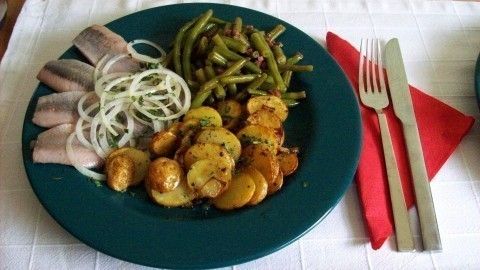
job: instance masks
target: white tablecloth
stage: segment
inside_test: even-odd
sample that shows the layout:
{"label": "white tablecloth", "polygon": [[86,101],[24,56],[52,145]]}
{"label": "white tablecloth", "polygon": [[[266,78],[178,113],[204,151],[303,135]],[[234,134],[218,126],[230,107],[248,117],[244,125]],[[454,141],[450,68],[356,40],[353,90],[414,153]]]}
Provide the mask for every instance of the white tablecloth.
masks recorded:
{"label": "white tablecloth", "polygon": [[[112,1],[88,0],[27,0],[15,27],[8,49],[0,67],[0,269],[135,269],[143,267],[110,257],[85,245],[61,228],[44,210],[33,193],[24,172],[21,153],[21,128],[28,101],[37,84],[36,73],[47,60],[56,58],[71,45],[71,40],[80,30],[94,23],[103,24],[120,17],[150,7],[175,3],[182,1],[126,0]],[[303,0],[234,0],[218,2],[248,7],[274,15],[300,28],[324,45],[326,32],[330,30],[357,44],[361,37],[400,38],[410,82],[463,112],[480,119],[478,108],[475,100],[473,80],[475,60],[480,50],[480,3],[441,1],[395,1],[333,0],[325,1]],[[371,250],[361,217],[355,185],[350,188],[341,202],[327,218],[301,239],[273,254],[251,262],[231,267],[237,269],[429,269],[433,268],[452,269],[480,269],[480,126],[478,122],[435,177],[432,187],[444,249],[442,253],[399,253],[394,250],[394,240],[390,239],[379,251]]]}

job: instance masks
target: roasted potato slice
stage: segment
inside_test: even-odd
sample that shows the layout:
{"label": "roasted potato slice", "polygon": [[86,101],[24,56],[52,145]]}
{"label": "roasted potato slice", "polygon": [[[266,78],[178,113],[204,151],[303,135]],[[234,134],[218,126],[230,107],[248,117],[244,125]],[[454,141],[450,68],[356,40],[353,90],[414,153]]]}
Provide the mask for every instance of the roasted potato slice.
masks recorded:
{"label": "roasted potato slice", "polygon": [[195,193],[188,188],[186,180],[180,181],[179,185],[173,190],[168,192],[162,193],[150,188],[147,183],[146,188],[147,192],[151,199],[156,203],[163,206],[169,207],[190,206],[193,199],[195,199]]}
{"label": "roasted potato slice", "polygon": [[278,97],[271,95],[265,96],[257,96],[249,99],[247,103],[247,110],[250,115],[261,109],[266,109],[272,111],[282,122],[285,121],[288,115],[288,108],[282,100]]}
{"label": "roasted potato slice", "polygon": [[186,113],[183,119],[184,122],[190,119],[197,119],[200,121],[200,125],[203,127],[210,126],[222,126],[222,119],[219,113],[214,109],[210,107],[206,106],[202,106],[197,108],[191,109]]}
{"label": "roasted potato slice", "polygon": [[224,127],[228,129],[232,129],[238,126],[239,123],[242,116],[242,108],[241,104],[237,101],[233,100],[223,100],[225,101],[220,101],[217,105],[217,110],[221,116],[223,124]]}
{"label": "roasted potato slice", "polygon": [[122,192],[126,190],[134,182],[135,164],[132,159],[124,155],[116,155],[110,159],[106,166],[107,185],[112,189],[116,191]]}
{"label": "roasted potato slice", "polygon": [[245,167],[242,171],[246,173],[251,177],[255,184],[255,191],[250,200],[247,204],[250,205],[255,205],[263,201],[267,194],[268,190],[268,184],[266,180],[262,174],[256,169],[252,166]]}
{"label": "roasted potato slice", "polygon": [[236,162],[240,156],[241,152],[241,144],[238,138],[231,132],[229,130],[222,127],[210,127],[204,129],[197,134],[196,142],[205,143],[212,143],[217,144],[223,146],[234,159]]}
{"label": "roasted potato slice", "polygon": [[290,175],[295,172],[298,167],[299,162],[298,159],[297,153],[293,152],[287,152],[285,153],[280,153],[277,157],[280,166],[280,170],[281,170],[284,176],[286,176]]}
{"label": "roasted potato slice", "polygon": [[175,189],[180,183],[184,178],[184,174],[183,170],[178,162],[174,160],[168,158],[160,157],[151,162],[148,170],[148,174],[146,180],[148,182],[148,186],[153,190],[163,193],[171,191]]}
{"label": "roasted potato slice", "polygon": [[242,152],[241,158],[246,165],[247,166],[252,166],[258,170],[264,177],[267,182],[269,187],[274,186],[280,170],[279,168],[279,164],[275,155],[271,152],[267,146],[260,144],[255,145],[250,145],[245,148]]}
{"label": "roasted potato slice", "polygon": [[163,130],[165,131],[161,131],[154,134],[149,144],[149,150],[151,154],[158,157],[159,156],[168,156],[172,154],[175,150],[177,147],[177,136],[173,133],[169,131]]}
{"label": "roasted potato slice", "polygon": [[277,137],[273,129],[259,125],[247,125],[238,132],[237,135],[242,144],[242,145],[259,144],[265,145],[273,154],[276,154],[279,146],[279,142]]}
{"label": "roasted potato slice", "polygon": [[208,197],[213,198],[217,196],[222,192],[223,192],[228,185],[232,177],[231,171],[228,167],[229,165],[222,162],[218,160],[208,159],[203,159],[197,161],[191,165],[187,175],[187,179],[188,187],[198,193],[200,197]]}
{"label": "roasted potato slice", "polygon": [[123,155],[129,158],[134,162],[135,166],[134,179],[131,185],[135,185],[139,183],[144,180],[147,174],[148,168],[150,162],[150,158],[148,153],[132,147],[122,147],[111,152],[108,156],[106,160],[106,164],[108,167],[108,164],[112,158],[119,155]]}
{"label": "roasted potato slice", "polygon": [[172,133],[177,136],[180,135],[182,126],[185,124],[181,122],[177,122],[173,123],[170,127],[168,127],[167,131]]}
{"label": "roasted potato slice", "polygon": [[280,190],[283,185],[284,178],[283,175],[282,171],[279,171],[279,172],[273,183],[272,183],[268,186],[268,190],[267,194],[270,195]]}
{"label": "roasted potato slice", "polygon": [[284,141],[284,130],[282,124],[282,122],[279,117],[270,110],[266,109],[261,109],[248,116],[246,120],[247,124],[259,125],[273,129],[278,141],[279,145],[282,145]]}
{"label": "roasted potato slice", "polygon": [[235,163],[234,159],[233,159],[225,148],[217,144],[209,143],[195,143],[187,150],[183,156],[183,164],[188,170],[196,161],[204,159],[212,159],[227,165],[229,170],[233,170]]}
{"label": "roasted potato slice", "polygon": [[255,191],[255,184],[251,177],[247,173],[241,172],[234,175],[227,190],[212,200],[213,203],[217,208],[225,210],[230,210],[242,207],[248,203],[252,197]]}

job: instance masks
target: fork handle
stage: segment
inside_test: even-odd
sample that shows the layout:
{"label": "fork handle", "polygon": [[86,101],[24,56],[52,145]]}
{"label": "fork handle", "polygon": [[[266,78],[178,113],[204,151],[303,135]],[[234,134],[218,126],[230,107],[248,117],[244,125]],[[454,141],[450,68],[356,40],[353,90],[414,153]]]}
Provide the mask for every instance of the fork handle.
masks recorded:
{"label": "fork handle", "polygon": [[405,201],[396,159],[394,153],[386,115],[381,111],[377,111],[379,122],[387,172],[388,182],[391,202],[393,213],[397,246],[398,251],[414,251],[415,248],[412,231],[410,225],[408,212]]}

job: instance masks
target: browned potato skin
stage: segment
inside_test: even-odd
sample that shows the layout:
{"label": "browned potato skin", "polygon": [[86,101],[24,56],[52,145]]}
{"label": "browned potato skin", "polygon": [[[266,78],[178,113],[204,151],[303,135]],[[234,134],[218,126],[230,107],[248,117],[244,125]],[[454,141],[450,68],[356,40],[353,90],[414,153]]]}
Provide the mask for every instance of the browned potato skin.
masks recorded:
{"label": "browned potato skin", "polygon": [[173,133],[169,131],[162,131],[155,133],[152,138],[149,145],[149,150],[152,155],[156,157],[167,156],[171,155],[175,150],[177,147],[177,136]]}
{"label": "browned potato skin", "polygon": [[122,155],[117,155],[111,158],[110,158],[106,165],[107,185],[112,189],[116,191],[123,192],[131,185],[134,179],[135,168],[135,164],[131,159],[126,156]]}
{"label": "browned potato skin", "polygon": [[237,136],[242,143],[242,145],[255,144],[260,144],[264,145],[274,154],[276,154],[279,147],[279,141],[277,136],[275,133],[274,129],[267,127],[259,125],[247,125],[241,129],[237,134]]}
{"label": "browned potato skin", "polygon": [[129,186],[133,186],[138,184],[143,181],[147,174],[148,166],[150,161],[148,153],[132,147],[124,147],[113,150],[107,157],[106,160],[106,168],[109,168],[108,163],[110,163],[113,158],[120,155],[127,157],[134,163],[134,169],[135,167],[133,178],[129,185]]}
{"label": "browned potato skin", "polygon": [[242,157],[245,162],[248,166],[252,166],[258,170],[264,177],[268,184],[269,188],[274,185],[280,171],[279,164],[276,157],[265,145],[258,144],[256,145],[250,145],[245,148],[242,152]]}
{"label": "browned potato skin", "polygon": [[225,101],[220,101],[217,105],[217,110],[221,116],[222,117],[223,125],[225,128],[230,129],[230,130],[235,128],[239,125],[241,118],[243,114],[242,106],[238,101],[232,100],[223,100]]}
{"label": "browned potato skin", "polygon": [[234,159],[233,159],[225,148],[217,144],[207,143],[195,143],[184,153],[183,158],[183,165],[188,169],[197,161],[203,159],[210,159],[223,161],[227,165],[229,170],[233,170],[235,163]]}
{"label": "browned potato skin", "polygon": [[280,153],[277,157],[278,161],[280,165],[280,169],[285,177],[292,174],[297,170],[299,162],[298,158],[297,153],[293,152],[288,152],[286,153]]}
{"label": "browned potato skin", "polygon": [[281,145],[284,143],[284,130],[280,118],[270,110],[266,109],[261,109],[248,116],[246,120],[247,125],[258,125],[266,127],[273,129],[275,134],[277,138],[278,144]]}
{"label": "browned potato skin", "polygon": [[195,142],[206,143],[212,143],[220,145],[226,149],[234,159],[236,162],[240,156],[241,152],[241,144],[238,138],[232,132],[225,128],[221,127],[208,127],[201,130],[196,136]]}
{"label": "browned potato skin", "polygon": [[250,201],[246,204],[251,206],[256,205],[262,201],[264,200],[267,195],[268,189],[268,184],[266,180],[262,174],[256,169],[252,166],[245,167],[242,171],[246,173],[251,177],[255,184],[255,191],[250,200]]}
{"label": "browned potato skin", "polygon": [[280,98],[272,95],[268,95],[266,96],[260,96],[254,97],[249,99],[246,106],[249,114],[252,114],[259,110],[264,109],[269,110],[278,116],[278,117],[282,122],[285,121],[288,115],[288,108],[283,102]]}
{"label": "browned potato skin", "polygon": [[200,198],[206,197],[210,198],[214,198],[220,194],[225,191],[229,184],[232,177],[231,169],[227,169],[228,165],[219,160],[207,159],[203,159],[194,163],[189,170],[187,174],[187,179],[188,187],[197,193]]}
{"label": "browned potato skin", "polygon": [[267,195],[271,195],[275,193],[282,188],[284,180],[284,177],[282,171],[279,171],[278,175],[277,176],[273,182],[274,183],[269,184],[268,189]]}
{"label": "browned potato skin", "polygon": [[184,174],[183,170],[178,162],[174,160],[162,157],[160,157],[151,162],[149,167],[146,181],[148,187],[161,193],[169,192],[175,189],[184,178]]}
{"label": "browned potato skin", "polygon": [[172,124],[167,130],[167,131],[172,133],[173,134],[177,136],[179,136],[181,132],[181,127],[182,129],[183,123],[181,122],[176,122]]}
{"label": "browned potato skin", "polygon": [[248,174],[240,172],[232,177],[231,183],[228,189],[224,192],[212,200],[213,204],[219,209],[226,210],[230,210],[243,207],[249,202],[255,191],[255,183]]}

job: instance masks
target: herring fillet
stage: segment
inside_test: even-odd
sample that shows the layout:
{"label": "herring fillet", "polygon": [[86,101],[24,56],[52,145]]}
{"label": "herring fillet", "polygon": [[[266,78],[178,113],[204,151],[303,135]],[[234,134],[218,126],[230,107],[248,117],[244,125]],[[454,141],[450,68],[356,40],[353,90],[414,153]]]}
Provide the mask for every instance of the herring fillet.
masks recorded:
{"label": "herring fillet", "polygon": [[69,123],[74,124],[79,117],[77,106],[80,99],[86,93],[79,91],[74,91],[70,92],[56,93],[40,97],[38,100],[32,121],[35,124],[39,126],[48,128],[63,124]]}
{"label": "herring fillet", "polygon": [[[110,59],[116,55],[123,54],[128,54],[127,43],[121,36],[113,32],[104,26],[98,25],[93,25],[83,30],[73,41],[74,46],[85,56],[92,65],[96,66],[101,59],[106,56],[107,60]],[[131,58],[124,58],[116,62],[109,71],[114,72],[135,71],[139,69],[139,64]]]}
{"label": "herring fillet", "polygon": [[94,90],[94,82],[93,77],[94,71],[94,67],[78,60],[70,59],[63,59],[59,60],[53,60],[48,62],[40,71],[37,76],[37,79],[58,92],[79,91],[90,91]]}
{"label": "herring fillet", "polygon": [[[52,163],[68,165],[72,165],[67,155],[66,148],[67,137],[75,130],[75,125],[71,124],[63,124],[47,130],[39,134],[36,141],[34,142],[33,151],[33,163]],[[97,155],[94,151],[85,147],[76,139],[73,140],[73,149],[77,163],[85,167],[90,168],[100,167],[103,163],[103,159]]]}

